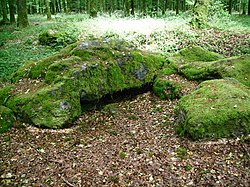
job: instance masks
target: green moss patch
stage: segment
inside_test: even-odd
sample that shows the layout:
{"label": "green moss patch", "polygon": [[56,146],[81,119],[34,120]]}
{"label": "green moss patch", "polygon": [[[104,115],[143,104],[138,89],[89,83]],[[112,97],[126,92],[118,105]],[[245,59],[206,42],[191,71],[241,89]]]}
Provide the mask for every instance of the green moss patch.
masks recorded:
{"label": "green moss patch", "polygon": [[175,74],[165,75],[160,73],[154,82],[153,87],[153,91],[155,94],[156,95],[162,99],[171,99],[180,98],[190,93],[197,88],[198,84],[196,81],[190,81],[183,77],[177,74]]}
{"label": "green moss patch", "polygon": [[177,109],[178,119],[178,123],[176,129],[178,134],[190,137],[195,140],[199,139],[214,138],[230,137],[234,136],[238,136],[250,133],[250,89],[234,79],[229,78],[227,79],[222,79],[206,81],[200,84],[200,88],[188,95],[180,99]]}
{"label": "green moss patch", "polygon": [[15,117],[13,111],[6,107],[2,106],[0,106],[0,133],[6,132],[8,129],[12,127],[15,121]]}

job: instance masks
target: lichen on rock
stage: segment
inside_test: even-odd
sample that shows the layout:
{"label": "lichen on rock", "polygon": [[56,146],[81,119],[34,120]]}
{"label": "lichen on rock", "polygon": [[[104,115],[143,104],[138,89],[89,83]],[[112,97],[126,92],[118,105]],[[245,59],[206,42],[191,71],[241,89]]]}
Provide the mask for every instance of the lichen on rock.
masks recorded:
{"label": "lichen on rock", "polygon": [[178,123],[176,129],[178,134],[190,137],[195,140],[199,139],[214,138],[232,137],[239,136],[250,133],[250,89],[235,79],[229,78],[226,79],[221,79],[205,81],[200,84],[200,88],[188,95],[181,98],[179,102],[178,106],[176,110],[178,115]]}

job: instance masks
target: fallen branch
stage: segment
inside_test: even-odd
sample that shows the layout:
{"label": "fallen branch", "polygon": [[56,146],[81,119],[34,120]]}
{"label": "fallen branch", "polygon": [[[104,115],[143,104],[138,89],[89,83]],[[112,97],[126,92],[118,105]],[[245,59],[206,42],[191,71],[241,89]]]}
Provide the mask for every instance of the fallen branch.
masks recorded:
{"label": "fallen branch", "polygon": [[62,175],[58,174],[58,175],[67,185],[71,187],[75,187],[76,186],[72,184],[65,179]]}

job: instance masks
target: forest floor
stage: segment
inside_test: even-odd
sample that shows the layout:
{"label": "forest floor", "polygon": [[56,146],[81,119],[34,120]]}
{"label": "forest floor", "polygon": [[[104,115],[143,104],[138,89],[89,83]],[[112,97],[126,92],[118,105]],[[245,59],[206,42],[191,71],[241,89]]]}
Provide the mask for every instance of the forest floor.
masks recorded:
{"label": "forest floor", "polygon": [[107,186],[205,186],[249,186],[250,182],[250,136],[243,139],[223,139],[211,141],[194,141],[184,138],[178,137],[174,130],[176,119],[174,109],[178,100],[161,100],[150,92],[129,98],[112,103],[95,110],[84,113],[71,128],[60,130],[41,129],[24,124],[18,124],[10,131],[0,136],[0,174],[0,186]]}
{"label": "forest floor", "polygon": [[[15,126],[9,131],[0,135],[0,186],[124,186],[238,186],[250,186],[250,137],[207,141],[195,141],[177,136],[174,130],[176,119],[174,109],[179,100],[161,100],[150,92],[119,101],[85,113],[81,116],[71,128],[59,130],[40,129],[18,121]],[[180,17],[172,20],[157,19],[128,20],[130,19],[80,20],[73,22],[70,18],[58,17],[47,23],[45,19],[38,21],[31,17],[31,27],[24,30],[20,30],[10,27],[0,27],[0,84],[0,88],[7,84],[10,74],[24,62],[31,59],[35,60],[54,53],[55,49],[39,45],[37,37],[42,31],[50,29],[56,30],[63,29],[73,34],[83,33],[78,38],[82,40],[90,35],[111,35],[118,34],[120,38],[125,39],[140,49],[144,49],[162,53],[168,57],[180,49],[190,45],[199,45],[212,51],[217,52],[225,56],[231,56],[249,53],[250,47],[250,38],[249,17],[231,23],[224,21],[225,25],[220,29],[209,28],[202,30],[194,30],[187,26],[187,20]]]}

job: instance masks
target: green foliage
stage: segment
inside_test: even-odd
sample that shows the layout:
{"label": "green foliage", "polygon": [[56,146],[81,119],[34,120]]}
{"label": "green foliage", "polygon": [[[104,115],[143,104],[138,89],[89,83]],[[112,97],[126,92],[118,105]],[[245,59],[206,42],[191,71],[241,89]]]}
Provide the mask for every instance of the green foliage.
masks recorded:
{"label": "green foliage", "polygon": [[126,158],[127,154],[128,153],[122,151],[119,153],[119,157],[122,159]]}
{"label": "green foliage", "polygon": [[188,149],[186,148],[179,147],[176,152],[176,156],[181,159],[183,159],[187,157]]}
{"label": "green foliage", "polygon": [[40,34],[39,35],[39,42],[41,45],[45,45],[50,46],[54,48],[62,48],[77,41],[77,33],[73,31],[69,33],[70,32],[62,32],[50,30],[48,31],[46,31]]}

